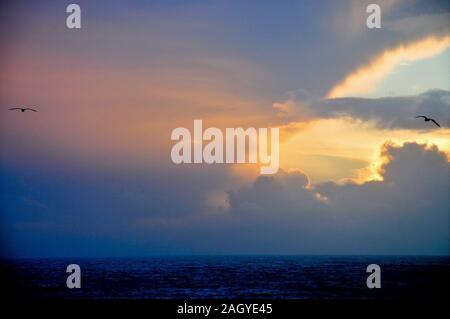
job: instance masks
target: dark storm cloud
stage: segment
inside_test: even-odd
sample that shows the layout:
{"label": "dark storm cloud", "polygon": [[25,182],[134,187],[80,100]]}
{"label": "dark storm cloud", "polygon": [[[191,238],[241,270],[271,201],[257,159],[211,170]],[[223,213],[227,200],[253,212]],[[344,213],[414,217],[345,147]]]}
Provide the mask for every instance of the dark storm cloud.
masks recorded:
{"label": "dark storm cloud", "polygon": [[321,107],[321,111],[324,116],[330,115],[335,116],[346,115],[366,121],[372,120],[376,122],[377,126],[381,128],[394,129],[398,128],[411,129],[428,129],[433,128],[414,118],[418,115],[425,115],[435,118],[440,122],[441,126],[450,127],[449,117],[450,97],[450,92],[441,90],[432,90],[416,96],[398,97],[385,97],[376,99],[358,98],[342,98],[325,101]]}
{"label": "dark storm cloud", "polygon": [[[377,127],[384,129],[411,129],[424,130],[437,128],[431,122],[425,123],[421,120],[414,117],[418,115],[425,115],[436,119],[442,127],[450,127],[449,111],[450,105],[450,92],[442,90],[431,90],[415,96],[370,98],[349,97],[324,100],[320,99],[316,100],[307,98],[304,94],[291,93],[290,97],[287,101],[273,105],[281,113],[283,121],[307,121],[320,118],[326,118],[343,117],[347,116],[365,121],[371,121],[375,123]],[[282,105],[287,105],[284,109]]]}
{"label": "dark storm cloud", "polygon": [[260,177],[252,186],[230,194],[231,214],[243,217],[243,223],[253,223],[255,236],[265,243],[268,251],[286,250],[304,253],[394,253],[448,254],[449,222],[448,218],[449,206],[448,188],[450,167],[445,153],[441,152],[435,147],[428,147],[414,143],[407,143],[400,147],[388,144],[384,145],[383,156],[387,161],[383,166],[381,172],[385,180],[368,182],[361,184],[350,183],[338,184],[331,182],[308,187],[305,176],[300,173],[283,173],[273,177]]}

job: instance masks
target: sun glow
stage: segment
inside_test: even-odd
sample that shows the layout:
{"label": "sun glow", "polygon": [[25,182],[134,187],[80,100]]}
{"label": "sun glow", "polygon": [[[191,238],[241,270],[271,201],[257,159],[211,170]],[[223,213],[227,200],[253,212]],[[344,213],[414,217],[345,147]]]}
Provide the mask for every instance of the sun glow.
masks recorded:
{"label": "sun glow", "polygon": [[[311,121],[308,126],[300,124],[296,133],[291,132],[290,138],[281,142],[280,151],[281,168],[285,170],[296,169],[308,172],[313,182],[320,182],[329,180],[340,181],[351,180],[358,183],[373,180],[381,180],[379,169],[384,162],[381,153],[382,146],[387,142],[395,143],[400,145],[404,143],[413,141],[421,144],[434,145],[450,155],[450,141],[448,137],[450,133],[450,129],[444,129],[429,131],[421,131],[400,129],[396,130],[381,130],[371,123],[363,122],[350,118],[337,118],[335,119],[322,119]],[[295,124],[291,123],[288,128],[292,131]]]}

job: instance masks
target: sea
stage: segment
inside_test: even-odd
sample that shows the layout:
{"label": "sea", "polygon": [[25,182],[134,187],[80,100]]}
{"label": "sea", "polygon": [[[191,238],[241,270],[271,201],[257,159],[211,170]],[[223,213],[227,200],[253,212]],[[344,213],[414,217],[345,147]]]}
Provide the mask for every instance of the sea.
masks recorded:
{"label": "sea", "polygon": [[[184,256],[128,258],[78,258],[2,260],[1,264],[4,280],[25,298],[38,299],[232,299],[303,299],[318,300],[377,299],[425,299],[442,298],[448,282],[450,257],[400,256],[259,256]],[[67,274],[66,267],[70,264],[78,264],[81,269],[81,289],[69,289],[66,285]],[[365,283],[370,274],[366,271],[369,264],[378,264],[381,269],[381,288],[369,289]]]}

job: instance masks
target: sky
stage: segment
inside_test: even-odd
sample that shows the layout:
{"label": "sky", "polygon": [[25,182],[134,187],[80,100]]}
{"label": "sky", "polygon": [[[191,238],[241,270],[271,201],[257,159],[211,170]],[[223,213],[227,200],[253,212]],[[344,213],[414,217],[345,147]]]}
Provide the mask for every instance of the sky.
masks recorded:
{"label": "sky", "polygon": [[[382,10],[381,29],[366,28],[366,6],[373,1],[126,1],[77,1],[81,8],[82,29],[72,31],[66,27],[66,2],[48,0],[36,2],[20,0],[0,3],[1,44],[0,69],[0,257],[129,256],[195,254],[386,254],[449,255],[450,51],[450,8],[447,1],[389,0],[377,1]],[[194,119],[202,119],[205,127],[280,127],[280,171],[274,176],[261,176],[257,164],[175,165],[170,158],[172,129],[179,127],[192,128]],[[9,107],[34,106],[39,112],[10,112]],[[441,127],[414,118],[423,114],[437,119]]]}

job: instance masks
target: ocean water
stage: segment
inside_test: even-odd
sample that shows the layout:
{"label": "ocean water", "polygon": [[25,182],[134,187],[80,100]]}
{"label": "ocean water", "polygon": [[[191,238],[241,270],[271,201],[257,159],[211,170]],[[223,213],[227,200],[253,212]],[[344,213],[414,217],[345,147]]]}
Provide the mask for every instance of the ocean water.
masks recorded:
{"label": "ocean water", "polygon": [[[438,257],[330,256],[204,256],[197,257],[102,258],[98,259],[42,259],[2,261],[2,268],[8,270],[8,280],[14,285],[28,298],[101,299],[216,299],[378,299],[441,298],[447,284],[450,262],[449,257]],[[82,289],[67,289],[66,284],[66,266],[72,263],[80,264]],[[366,266],[373,263],[381,266],[381,289],[367,289],[366,284]]]}

